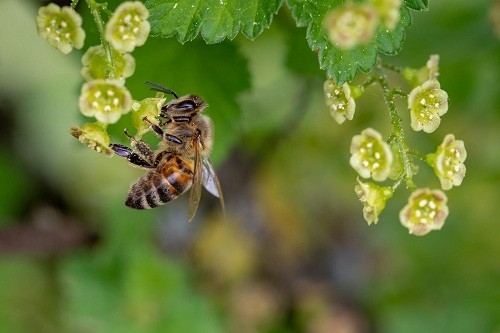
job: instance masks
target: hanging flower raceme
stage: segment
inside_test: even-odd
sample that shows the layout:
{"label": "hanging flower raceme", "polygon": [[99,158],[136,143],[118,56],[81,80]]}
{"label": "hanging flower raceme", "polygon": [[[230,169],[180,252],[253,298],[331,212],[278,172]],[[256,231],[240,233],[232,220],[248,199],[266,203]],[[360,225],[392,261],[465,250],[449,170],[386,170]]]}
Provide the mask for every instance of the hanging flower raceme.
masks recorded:
{"label": "hanging flower raceme", "polygon": [[344,5],[339,8],[333,10],[326,15],[324,22],[324,27],[331,42],[336,46],[342,49],[351,49],[359,45],[368,43],[373,39],[378,20],[377,12],[372,5],[358,4],[349,3]]}
{"label": "hanging flower raceme", "polygon": [[338,124],[342,124],[346,120],[352,120],[355,112],[355,103],[354,99],[351,94],[351,90],[349,84],[345,83],[340,86],[336,84],[330,79],[327,79],[324,84],[324,93],[326,104],[330,109],[330,113],[333,118]]}
{"label": "hanging flower raceme", "polygon": [[90,117],[94,117],[100,122],[106,124],[112,124],[117,122],[123,114],[129,113],[132,103],[132,98],[130,92],[123,86],[123,82],[120,80],[92,80],[94,81],[87,82],[83,85],[79,101],[80,109],[83,115]]}
{"label": "hanging flower raceme", "polygon": [[366,183],[361,182],[358,177],[357,181],[358,183],[355,187],[355,191],[359,199],[363,205],[363,215],[368,224],[374,223],[378,223],[378,217],[385,207],[387,200],[392,197],[393,193],[393,189],[390,187],[382,187],[370,182]]}
{"label": "hanging flower raceme", "polygon": [[110,138],[103,124],[97,122],[95,123],[88,123],[81,126],[82,127],[73,126],[70,131],[70,134],[79,140],[83,144],[96,151],[104,154],[108,156],[113,156],[113,151],[109,148],[110,142]]}
{"label": "hanging flower raceme", "polygon": [[82,19],[80,15],[71,8],[66,6],[62,8],[55,4],[51,3],[46,6],[39,9],[36,19],[38,34],[42,37],[47,39],[48,43],[64,54],[68,54],[73,48],[80,49],[83,47],[85,36],[85,32],[82,28]]}
{"label": "hanging flower raceme", "polygon": [[426,234],[433,230],[438,230],[442,228],[449,211],[447,205],[447,196],[440,190],[431,190],[427,188],[415,190],[408,199],[408,204],[400,211],[400,220],[403,226],[407,227],[411,234],[421,236]]}
{"label": "hanging flower raceme", "polygon": [[116,50],[123,52],[132,52],[136,46],[142,46],[146,41],[150,31],[150,24],[147,20],[149,13],[146,7],[141,2],[137,1],[132,2],[128,1],[119,5],[106,25],[105,33],[105,37]]}
{"label": "hanging flower raceme", "polygon": [[353,137],[351,144],[350,151],[352,155],[350,159],[350,164],[358,173],[362,178],[372,178],[377,181],[384,181],[388,176],[390,172],[393,160],[393,156],[389,146],[382,138],[381,134],[372,128],[367,128],[361,132],[361,134]]}
{"label": "hanging flower raceme", "polygon": [[467,156],[463,140],[455,140],[454,134],[447,134],[445,137],[441,145],[438,147],[436,152],[427,156],[427,163],[433,167],[435,172],[439,179],[443,190],[449,190],[454,186],[460,186],[464,177],[465,177],[466,169],[464,162]]}
{"label": "hanging flower raceme", "polygon": [[[82,57],[82,61],[83,67],[81,71],[81,74],[86,81],[90,81],[96,79],[107,79],[108,75],[109,65],[104,52],[102,45],[91,46]],[[121,53],[111,48],[111,55],[113,59],[113,63],[114,75],[116,79],[124,79],[131,76],[135,69],[135,59],[128,53]]]}
{"label": "hanging flower raceme", "polygon": [[440,123],[440,117],[446,113],[448,109],[448,96],[446,92],[440,88],[440,83],[436,80],[428,80],[421,85],[413,89],[408,96],[408,109],[410,110],[411,122],[411,126],[413,130],[418,131],[422,130],[427,133],[431,133],[437,129]]}

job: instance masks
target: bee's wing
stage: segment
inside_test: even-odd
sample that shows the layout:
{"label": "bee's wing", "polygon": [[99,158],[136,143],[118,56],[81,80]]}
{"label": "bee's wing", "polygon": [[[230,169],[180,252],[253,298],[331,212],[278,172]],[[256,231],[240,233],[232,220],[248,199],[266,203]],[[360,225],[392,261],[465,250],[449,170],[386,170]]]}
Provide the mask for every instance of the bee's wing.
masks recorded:
{"label": "bee's wing", "polygon": [[223,212],[225,211],[225,206],[221,189],[220,184],[213,167],[208,157],[202,156],[202,179],[204,187],[213,195],[219,198],[220,200]]}
{"label": "bee's wing", "polygon": [[188,220],[191,221],[194,217],[198,207],[200,201],[202,185],[202,159],[200,155],[200,144],[198,140],[196,140],[195,145],[196,145],[194,163],[194,171],[193,182],[191,188],[189,197],[188,214]]}

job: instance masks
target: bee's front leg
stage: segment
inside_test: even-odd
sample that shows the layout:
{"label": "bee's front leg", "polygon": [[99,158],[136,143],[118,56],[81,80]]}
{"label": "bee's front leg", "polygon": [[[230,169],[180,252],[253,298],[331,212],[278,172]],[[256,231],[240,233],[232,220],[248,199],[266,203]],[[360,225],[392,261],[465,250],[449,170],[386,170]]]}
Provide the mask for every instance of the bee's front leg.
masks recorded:
{"label": "bee's front leg", "polygon": [[180,139],[176,136],[166,133],[157,125],[151,122],[147,117],[143,117],[143,120],[149,123],[154,133],[166,140],[170,142],[178,144],[182,144],[183,143],[181,139]]}

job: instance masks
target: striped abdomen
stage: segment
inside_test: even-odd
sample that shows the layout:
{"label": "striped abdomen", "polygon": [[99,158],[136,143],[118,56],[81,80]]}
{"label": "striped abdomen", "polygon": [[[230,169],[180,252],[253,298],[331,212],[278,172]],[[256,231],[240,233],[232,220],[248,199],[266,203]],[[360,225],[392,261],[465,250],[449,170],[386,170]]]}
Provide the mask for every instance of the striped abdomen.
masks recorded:
{"label": "striped abdomen", "polygon": [[126,206],[137,209],[150,209],[166,203],[176,198],[191,187],[193,176],[193,161],[181,158],[181,156],[168,154],[164,158],[159,164],[157,168],[148,172],[133,184],[130,189],[125,203]]}

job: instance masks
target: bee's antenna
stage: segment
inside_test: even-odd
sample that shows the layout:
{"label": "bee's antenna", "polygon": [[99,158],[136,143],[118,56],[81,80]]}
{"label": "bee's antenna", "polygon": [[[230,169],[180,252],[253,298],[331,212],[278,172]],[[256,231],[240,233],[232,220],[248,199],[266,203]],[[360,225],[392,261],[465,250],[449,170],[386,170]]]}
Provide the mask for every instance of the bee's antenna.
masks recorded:
{"label": "bee's antenna", "polygon": [[173,91],[155,82],[149,81],[145,81],[145,83],[151,86],[150,90],[152,90],[166,93],[171,94],[177,99],[178,97],[178,95]]}

